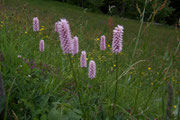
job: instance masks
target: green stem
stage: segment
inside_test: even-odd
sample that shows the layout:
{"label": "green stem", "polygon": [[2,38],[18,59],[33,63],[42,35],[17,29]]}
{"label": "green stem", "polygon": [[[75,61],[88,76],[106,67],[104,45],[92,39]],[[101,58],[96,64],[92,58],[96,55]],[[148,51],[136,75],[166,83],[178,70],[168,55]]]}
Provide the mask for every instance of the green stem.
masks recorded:
{"label": "green stem", "polygon": [[70,62],[73,74],[74,81],[75,83],[76,89],[78,96],[80,104],[80,107],[83,113],[83,116],[84,120],[86,119],[85,112],[83,108],[82,99],[81,99],[79,87],[78,82],[76,78],[76,77],[73,64],[70,54],[69,56]]}
{"label": "green stem", "polygon": [[6,105],[5,110],[4,120],[8,120],[6,119],[7,117],[7,112],[9,100],[10,95],[12,87],[13,87],[15,80],[15,78],[11,84],[10,88],[8,92],[7,101]]}
{"label": "green stem", "polygon": [[135,99],[134,109],[134,113],[136,113],[136,108],[137,100],[139,95],[139,91],[140,87],[139,89],[140,85],[140,81],[139,79],[138,86]]}
{"label": "green stem", "polygon": [[113,111],[113,118],[114,120],[115,110],[116,102],[117,96],[118,82],[118,66],[119,68],[118,63],[118,55],[115,55],[116,61],[116,75],[115,88],[114,100]]}
{"label": "green stem", "polygon": [[165,91],[162,96],[162,120],[165,120]]}
{"label": "green stem", "polygon": [[134,58],[136,52],[137,46],[140,36],[143,24],[145,11],[146,10],[147,0],[145,2],[145,6],[144,7],[142,16],[141,21],[140,27],[138,33],[138,35],[136,39],[136,42],[133,54],[132,58]]}

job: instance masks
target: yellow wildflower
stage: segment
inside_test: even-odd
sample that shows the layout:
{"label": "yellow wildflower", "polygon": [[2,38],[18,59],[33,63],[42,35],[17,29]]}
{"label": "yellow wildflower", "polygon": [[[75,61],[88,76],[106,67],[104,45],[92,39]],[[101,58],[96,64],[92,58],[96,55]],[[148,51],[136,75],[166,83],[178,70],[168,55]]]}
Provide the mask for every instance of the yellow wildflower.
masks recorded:
{"label": "yellow wildflower", "polygon": [[43,28],[46,26],[41,26]]}
{"label": "yellow wildflower", "polygon": [[88,60],[88,58],[85,59]]}
{"label": "yellow wildflower", "polygon": [[148,67],[148,70],[151,70],[151,67]]}
{"label": "yellow wildflower", "polygon": [[97,41],[99,41],[99,38],[97,38]]}
{"label": "yellow wildflower", "polygon": [[42,31],[46,29],[42,28],[39,30]]}
{"label": "yellow wildflower", "polygon": [[113,66],[116,67],[115,63]]}
{"label": "yellow wildflower", "polygon": [[108,46],[109,47],[110,47],[109,43]]}
{"label": "yellow wildflower", "polygon": [[173,108],[176,109],[176,105],[174,105]]}
{"label": "yellow wildflower", "polygon": [[152,83],[151,81],[151,85],[154,85],[153,81]]}
{"label": "yellow wildflower", "polygon": [[27,34],[27,32],[24,33]]}

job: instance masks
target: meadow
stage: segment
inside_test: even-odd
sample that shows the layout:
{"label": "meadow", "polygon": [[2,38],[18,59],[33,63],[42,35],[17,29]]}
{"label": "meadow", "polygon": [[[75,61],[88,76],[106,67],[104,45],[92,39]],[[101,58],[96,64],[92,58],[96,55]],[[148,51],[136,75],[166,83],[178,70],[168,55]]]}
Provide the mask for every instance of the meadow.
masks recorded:
{"label": "meadow", "polygon": [[[163,25],[151,24],[147,28],[148,22],[137,21],[118,17],[89,12],[85,9],[56,1],[42,0],[5,0],[5,4],[0,6],[0,68],[6,92],[7,100],[4,119],[27,120],[78,120],[82,119],[93,120],[122,120],[126,119],[139,120],[166,120],[164,119],[176,120],[180,119],[180,82],[179,78],[180,62],[179,41],[180,30],[178,27]],[[72,37],[77,36],[79,40],[79,53],[75,55],[67,54],[63,53],[60,43],[59,34],[54,31],[55,23],[64,17],[69,23]],[[118,55],[112,53],[112,47],[113,29],[118,25],[124,26],[123,43],[123,49]],[[93,79],[88,78],[88,67],[90,60],[94,60],[96,64],[96,77]],[[80,68],[80,61],[81,51],[86,51],[87,68]],[[33,31],[33,17],[38,17],[40,26],[40,30],[36,32]],[[106,36],[106,51],[100,50],[100,42],[102,34]],[[40,40],[44,40],[45,48],[44,52],[39,51],[39,44]],[[116,102],[114,102],[115,96],[116,91]]]}

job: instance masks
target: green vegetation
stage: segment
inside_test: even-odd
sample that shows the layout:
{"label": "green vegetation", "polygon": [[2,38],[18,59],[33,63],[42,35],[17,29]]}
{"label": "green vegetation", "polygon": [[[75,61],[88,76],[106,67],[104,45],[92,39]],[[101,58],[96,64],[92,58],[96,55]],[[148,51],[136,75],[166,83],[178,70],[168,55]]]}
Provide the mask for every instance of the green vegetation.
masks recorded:
{"label": "green vegetation", "polygon": [[[81,96],[83,103],[82,105],[85,110],[85,117],[89,120],[111,120],[112,118],[114,91],[115,85],[116,70],[115,55],[111,53],[112,31],[118,24],[124,26],[123,51],[119,55],[118,63],[119,65],[119,79],[118,83],[117,100],[115,108],[115,117],[117,120],[124,119],[162,119],[166,118],[173,119],[177,119],[180,115],[180,87],[179,74],[180,64],[178,61],[180,57],[178,45],[180,31],[172,27],[160,25],[154,25],[144,22],[135,55],[133,56],[137,35],[139,30],[140,22],[132,20],[87,12],[81,8],[54,1],[42,0],[5,0],[4,6],[0,8],[0,42],[0,51],[4,57],[0,56],[0,69],[2,73],[8,102],[6,112],[7,119],[32,120],[59,120],[78,120],[83,118],[82,111],[80,105],[73,78],[71,67],[68,56],[63,54],[60,45],[58,34],[54,32],[54,25],[60,18],[66,18],[69,22],[71,30],[72,36],[79,36],[80,51],[85,50],[87,53],[88,63],[92,58],[96,63],[97,67],[96,78],[92,80],[88,78],[88,68],[83,69],[79,67],[79,61],[80,53],[72,59],[76,72],[79,71],[78,78],[79,87],[82,92]],[[107,50],[103,53],[99,48],[99,39],[101,35],[105,35],[107,39]],[[32,25],[32,21],[33,17],[38,17],[40,22],[41,27],[40,32],[33,32]],[[42,38],[45,42],[45,52],[41,53],[39,50],[39,42]],[[23,56],[19,59],[18,55]]]}

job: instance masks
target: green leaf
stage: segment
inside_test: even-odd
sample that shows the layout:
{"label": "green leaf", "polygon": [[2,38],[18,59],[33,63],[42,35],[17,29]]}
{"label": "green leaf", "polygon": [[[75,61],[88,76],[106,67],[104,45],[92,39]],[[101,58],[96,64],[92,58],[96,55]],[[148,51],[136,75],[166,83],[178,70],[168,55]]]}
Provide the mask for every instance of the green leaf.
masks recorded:
{"label": "green leaf", "polygon": [[57,110],[53,108],[53,110],[52,108],[48,115],[48,120],[61,120],[60,117],[61,119],[61,115],[60,111]]}
{"label": "green leaf", "polygon": [[0,114],[3,110],[6,102],[5,101],[5,96],[1,96],[0,103]]}

